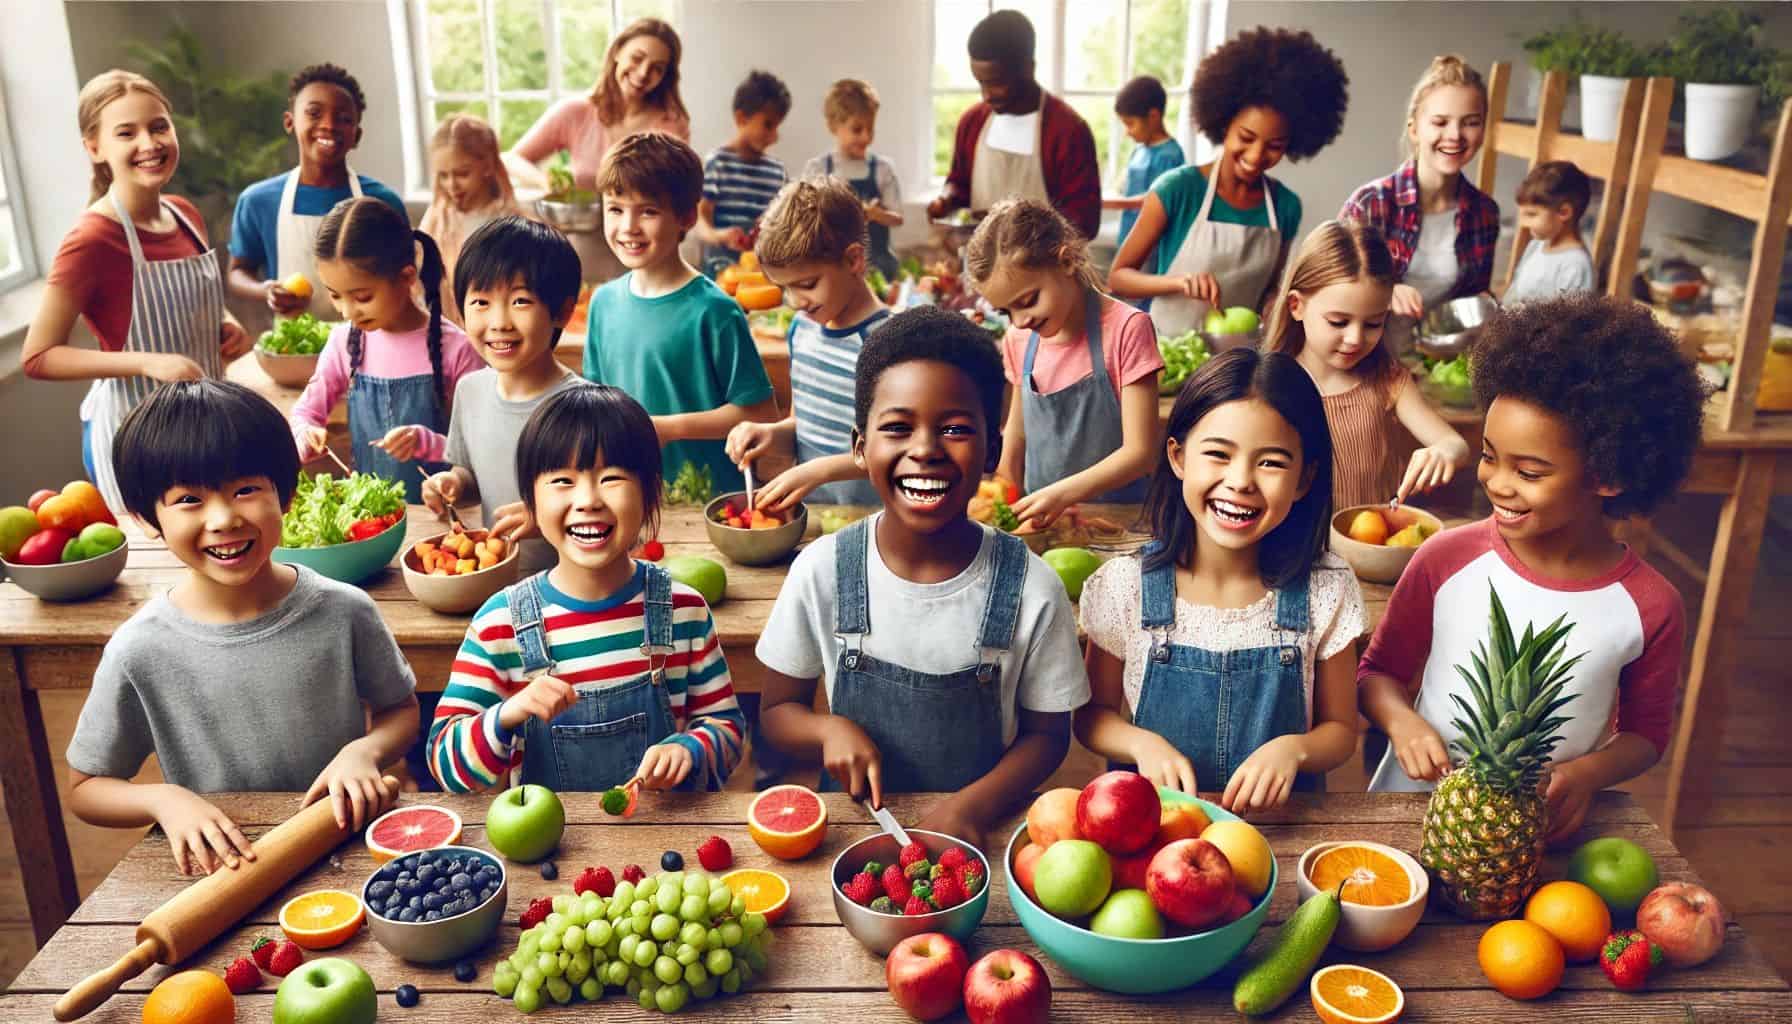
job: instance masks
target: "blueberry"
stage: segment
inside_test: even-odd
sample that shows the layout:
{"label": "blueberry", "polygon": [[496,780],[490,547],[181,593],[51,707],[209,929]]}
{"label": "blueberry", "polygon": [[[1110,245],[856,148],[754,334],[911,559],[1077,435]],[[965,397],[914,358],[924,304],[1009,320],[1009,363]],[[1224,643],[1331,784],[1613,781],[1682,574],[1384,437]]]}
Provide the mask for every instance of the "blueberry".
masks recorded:
{"label": "blueberry", "polygon": [[444,868],[449,874],[457,873],[465,869],[465,861],[462,857],[456,856],[448,861]]}
{"label": "blueberry", "polygon": [[681,854],[674,850],[664,851],[660,863],[663,871],[681,871],[684,866],[684,860]]}
{"label": "blueberry", "polygon": [[497,891],[497,885],[493,884],[485,886],[481,891],[480,902],[490,899]]}
{"label": "blueberry", "polygon": [[461,960],[454,966],[454,976],[456,980],[465,983],[473,981],[477,975],[477,966],[470,960]]}
{"label": "blueberry", "polygon": [[411,896],[407,902],[407,908],[416,911],[421,911],[424,906],[425,896]]}
{"label": "blueberry", "polygon": [[450,887],[454,890],[464,890],[472,884],[472,876],[463,871],[455,874],[450,878]]}
{"label": "blueberry", "polygon": [[433,891],[440,892],[447,890],[449,887],[449,877],[445,875],[438,875],[432,881],[430,887]]}
{"label": "blueberry", "polygon": [[545,880],[552,881],[557,879],[557,867],[553,861],[544,861],[540,867],[540,875]]}
{"label": "blueberry", "polygon": [[398,918],[402,922],[413,923],[419,920],[419,913],[415,908],[407,907],[400,911]]}
{"label": "blueberry", "polygon": [[413,985],[405,984],[398,987],[395,992],[396,1003],[401,1007],[408,1008],[416,1006],[421,998],[419,992]]}
{"label": "blueberry", "polygon": [[367,890],[368,897],[372,900],[383,902],[385,898],[393,892],[394,886],[390,881],[378,880],[371,884]]}
{"label": "blueberry", "polygon": [[416,875],[418,881],[428,884],[436,875],[437,869],[433,863],[424,865],[417,870]]}
{"label": "blueberry", "polygon": [[424,911],[440,910],[447,902],[446,898],[439,894],[432,894],[423,897],[423,907]]}
{"label": "blueberry", "polygon": [[440,912],[436,910],[428,910],[423,914],[422,919],[426,922],[433,922],[439,920],[442,916]]}

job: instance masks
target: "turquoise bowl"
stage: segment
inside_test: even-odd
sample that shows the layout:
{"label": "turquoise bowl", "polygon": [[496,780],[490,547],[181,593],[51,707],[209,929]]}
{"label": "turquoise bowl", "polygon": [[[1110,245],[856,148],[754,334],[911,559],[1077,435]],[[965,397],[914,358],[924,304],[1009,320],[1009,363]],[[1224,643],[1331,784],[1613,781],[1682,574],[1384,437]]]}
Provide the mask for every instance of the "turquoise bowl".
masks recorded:
{"label": "turquoise bowl", "polygon": [[273,560],[280,563],[305,566],[326,577],[349,584],[356,584],[378,572],[392,562],[404,543],[408,524],[406,519],[401,519],[380,534],[366,540],[319,547],[302,548],[281,546],[274,549]]}
{"label": "turquoise bowl", "polygon": [[[1278,880],[1278,870],[1274,865],[1266,892],[1245,916],[1223,926],[1200,933],[1156,939],[1133,939],[1105,936],[1052,915],[1029,898],[1015,878],[1012,868],[1014,853],[1027,842],[1024,822],[1011,837],[1005,859],[1008,895],[1024,929],[1040,949],[1067,972],[1095,988],[1126,994],[1152,994],[1182,989],[1201,982],[1236,958],[1249,944],[1265,920]],[[1234,820],[1238,817],[1213,804],[1179,792],[1160,788],[1160,797],[1165,801],[1200,805],[1212,821]]]}

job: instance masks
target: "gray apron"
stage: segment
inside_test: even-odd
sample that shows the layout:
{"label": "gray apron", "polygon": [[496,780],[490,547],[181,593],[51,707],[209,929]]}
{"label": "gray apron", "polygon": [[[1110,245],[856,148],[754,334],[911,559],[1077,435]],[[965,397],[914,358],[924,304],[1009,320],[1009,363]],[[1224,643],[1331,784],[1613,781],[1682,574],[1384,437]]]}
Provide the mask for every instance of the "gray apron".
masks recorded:
{"label": "gray apron", "polygon": [[[867,221],[867,259],[870,266],[882,272],[889,281],[894,282],[899,274],[899,264],[890,247],[891,233],[889,226]],[[875,155],[866,153],[867,172],[864,178],[847,180],[848,184],[863,202],[881,200],[881,190],[877,174],[878,165]],[[824,156],[824,174],[831,176],[835,174],[833,153]]]}
{"label": "gray apron", "polygon": [[[1255,309],[1273,280],[1284,244],[1278,225],[1273,193],[1277,183],[1264,177],[1264,201],[1269,227],[1213,222],[1209,217],[1218,185],[1213,179],[1207,179],[1202,203],[1180,248],[1163,273],[1177,275],[1205,272],[1213,275],[1218,282],[1221,301]],[[1209,304],[1180,294],[1155,297],[1149,310],[1161,338],[1173,338],[1202,328]]]}
{"label": "gray apron", "polygon": [[[1090,375],[1052,394],[1040,394],[1032,375],[1041,340],[1036,330],[1031,333],[1026,350],[1019,390],[1025,434],[1025,490],[1035,491],[1087,469],[1118,450],[1123,442],[1122,410],[1104,359],[1101,331],[1101,295],[1091,290],[1085,294],[1085,332],[1093,370]],[[1102,503],[1137,504],[1143,500],[1147,479],[1143,477],[1090,500]]]}

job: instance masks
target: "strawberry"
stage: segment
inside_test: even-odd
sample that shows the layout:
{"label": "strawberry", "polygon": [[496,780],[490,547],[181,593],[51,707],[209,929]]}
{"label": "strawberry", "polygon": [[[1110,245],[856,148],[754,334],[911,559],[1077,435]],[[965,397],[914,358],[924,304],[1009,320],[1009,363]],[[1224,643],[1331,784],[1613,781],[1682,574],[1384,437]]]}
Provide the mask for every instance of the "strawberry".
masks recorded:
{"label": "strawberry", "polygon": [[606,899],[613,895],[617,882],[609,867],[587,867],[583,870],[574,883],[574,892],[580,894],[592,892]]}
{"label": "strawberry", "polygon": [[920,843],[911,841],[910,843],[902,847],[899,856],[899,863],[904,869],[914,863],[928,860],[927,851]]}
{"label": "strawberry", "polygon": [[904,916],[917,916],[933,913],[934,909],[929,906],[920,896],[910,896],[904,904],[902,912]]}
{"label": "strawberry", "polygon": [[697,856],[700,863],[705,870],[712,872],[724,871],[733,865],[733,856],[731,847],[722,837],[711,835],[697,848]]}
{"label": "strawberry", "polygon": [[256,989],[262,981],[261,973],[254,961],[247,957],[238,957],[225,972],[224,979],[230,992],[235,995],[242,995]]}
{"label": "strawberry", "polygon": [[900,905],[907,900],[911,892],[910,882],[900,865],[891,865],[886,868],[881,880],[885,893],[894,901]]}
{"label": "strawberry", "polygon": [[265,970],[269,968],[273,955],[277,948],[277,942],[265,936],[259,936],[252,945],[251,954],[254,961],[261,969]]}
{"label": "strawberry", "polygon": [[962,889],[967,897],[975,896],[984,886],[986,879],[982,865],[975,861],[970,861],[960,867],[957,877]]}
{"label": "strawberry", "polygon": [[294,942],[287,940],[280,943],[270,961],[269,972],[277,976],[284,977],[303,963],[304,958],[300,947]]}
{"label": "strawberry", "polygon": [[549,914],[553,912],[552,899],[544,897],[533,900],[519,917],[518,924],[520,929],[526,931],[542,923]]}
{"label": "strawberry", "polygon": [[647,541],[641,548],[641,556],[645,561],[657,562],[661,561],[665,555],[664,545],[656,539]]}
{"label": "strawberry", "polygon": [[964,903],[969,898],[958,879],[950,873],[946,873],[933,883],[932,896],[934,903],[942,910]]}
{"label": "strawberry", "polygon": [[853,902],[862,906],[868,906],[880,893],[877,880],[868,873],[860,872],[842,886],[842,892]]}
{"label": "strawberry", "polygon": [[1601,949],[1599,959],[1600,965],[1613,985],[1621,991],[1637,991],[1644,988],[1651,969],[1662,962],[1663,953],[1660,947],[1650,941],[1639,931],[1630,930],[1609,935]]}
{"label": "strawberry", "polygon": [[955,872],[963,865],[970,862],[970,858],[961,847],[952,847],[945,851],[938,859],[938,865],[950,871]]}
{"label": "strawberry", "polygon": [[645,877],[645,873],[641,866],[634,864],[630,864],[623,869],[622,876],[623,880],[638,885]]}

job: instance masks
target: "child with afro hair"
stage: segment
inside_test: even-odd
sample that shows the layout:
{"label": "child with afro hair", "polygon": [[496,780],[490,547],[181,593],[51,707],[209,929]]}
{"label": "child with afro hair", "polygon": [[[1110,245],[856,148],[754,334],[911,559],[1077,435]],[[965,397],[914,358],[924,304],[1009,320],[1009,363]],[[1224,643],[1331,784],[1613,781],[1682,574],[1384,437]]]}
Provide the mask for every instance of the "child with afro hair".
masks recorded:
{"label": "child with afro hair", "polygon": [[1204,166],[1189,165],[1162,175],[1151,187],[1134,225],[1114,259],[1108,282],[1114,295],[1149,302],[1160,337],[1174,337],[1201,326],[1206,311],[1235,305],[1262,311],[1270,301],[1293,243],[1298,239],[1302,209],[1299,197],[1267,175],[1284,157],[1299,160],[1315,155],[1340,133],[1348,101],[1348,78],[1340,60],[1309,33],[1259,27],[1239,35],[1202,61],[1193,85],[1192,108],[1198,129],[1221,150],[1215,160]]}
{"label": "child with afro hair", "polygon": [[1648,512],[1675,491],[1688,472],[1700,435],[1705,387],[1672,335],[1639,305],[1592,294],[1532,302],[1501,314],[1488,323],[1471,356],[1474,390],[1486,413],[1478,478],[1494,509],[1490,518],[1434,535],[1417,551],[1397,585],[1358,672],[1360,708],[1389,737],[1389,748],[1368,787],[1373,791],[1426,789],[1449,769],[1458,700],[1472,699],[1456,666],[1467,665],[1485,636],[1490,588],[1500,595],[1515,635],[1562,618],[1571,625],[1565,656],[1578,659],[1563,694],[1570,696],[1547,784],[1551,842],[1576,833],[1596,792],[1648,771],[1668,745],[1684,641],[1684,612],[1678,591],[1612,534],[1613,519]]}

